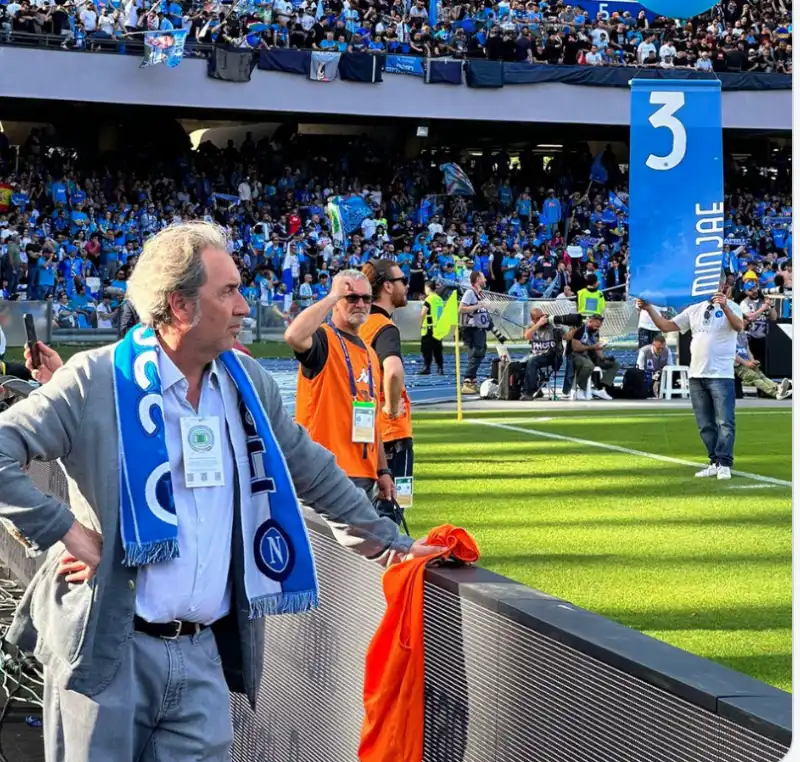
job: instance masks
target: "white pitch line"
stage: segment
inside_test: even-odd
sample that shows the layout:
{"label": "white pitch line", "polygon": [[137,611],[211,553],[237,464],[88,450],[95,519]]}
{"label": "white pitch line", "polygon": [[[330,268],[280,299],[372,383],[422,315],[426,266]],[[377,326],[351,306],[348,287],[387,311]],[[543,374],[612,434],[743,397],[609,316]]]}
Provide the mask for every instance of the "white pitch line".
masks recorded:
{"label": "white pitch line", "polygon": [[[551,432],[527,428],[478,419],[470,419],[466,422],[523,433],[535,436],[574,443],[596,448],[600,448],[674,464],[689,466],[702,469],[708,463],[700,463],[623,447],[611,444],[562,435]],[[789,481],[736,470],[731,470],[734,475],[773,485],[791,487],[793,483]]]}

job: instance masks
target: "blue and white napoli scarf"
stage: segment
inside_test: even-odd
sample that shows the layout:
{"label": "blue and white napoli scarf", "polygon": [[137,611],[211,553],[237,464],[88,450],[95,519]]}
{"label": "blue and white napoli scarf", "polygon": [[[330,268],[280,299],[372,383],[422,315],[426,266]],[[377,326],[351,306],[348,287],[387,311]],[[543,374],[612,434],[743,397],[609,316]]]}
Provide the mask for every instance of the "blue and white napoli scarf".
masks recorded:
{"label": "blue and white napoli scarf", "polygon": [[[288,469],[262,404],[240,360],[232,350],[219,357],[236,386],[249,457],[252,500],[240,509],[245,556],[245,587],[252,619],[271,614],[300,613],[318,606],[318,590],[316,573],[308,536]],[[120,460],[120,522],[125,564],[131,566],[160,563],[179,557],[177,516],[175,508],[163,417],[163,401],[158,366],[159,343],[153,329],[140,325],[127,333],[114,352],[114,377]]]}

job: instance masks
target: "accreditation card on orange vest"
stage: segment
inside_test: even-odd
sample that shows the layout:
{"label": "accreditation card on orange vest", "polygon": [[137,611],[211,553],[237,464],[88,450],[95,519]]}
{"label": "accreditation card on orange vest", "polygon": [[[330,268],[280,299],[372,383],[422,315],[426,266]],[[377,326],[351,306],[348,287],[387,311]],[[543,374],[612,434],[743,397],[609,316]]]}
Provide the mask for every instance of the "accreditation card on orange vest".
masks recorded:
{"label": "accreditation card on orange vest", "polygon": [[374,401],[365,401],[353,400],[352,405],[352,442],[357,443],[372,444],[375,442],[376,408]]}
{"label": "accreditation card on orange vest", "polygon": [[376,432],[376,410],[374,380],[368,354],[367,371],[370,399],[366,401],[358,399],[358,393],[352,363],[346,346],[339,330],[334,328],[335,334],[339,341],[347,368],[352,399],[352,443],[374,444]]}

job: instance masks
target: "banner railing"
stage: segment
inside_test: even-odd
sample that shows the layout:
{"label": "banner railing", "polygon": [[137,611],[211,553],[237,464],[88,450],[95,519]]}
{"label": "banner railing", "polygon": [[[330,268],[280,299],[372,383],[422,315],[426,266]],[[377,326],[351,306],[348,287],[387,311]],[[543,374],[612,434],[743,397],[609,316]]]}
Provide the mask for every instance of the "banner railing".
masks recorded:
{"label": "banner railing", "polygon": [[[507,85],[538,84],[551,81],[578,85],[608,87],[628,87],[630,70],[636,68],[638,77],[662,79],[674,78],[687,79],[720,79],[724,90],[752,90],[791,89],[791,75],[777,72],[729,72],[717,74],[696,71],[687,67],[666,70],[656,66],[617,63],[601,67],[556,63],[491,61],[486,59],[451,56],[427,57],[401,51],[383,51],[377,54],[395,59],[407,59],[413,64],[409,67],[389,65],[386,73],[425,75],[424,71],[412,61],[444,63],[449,62],[462,63],[467,74],[467,84],[471,87],[499,87]],[[0,45],[62,49],[77,52],[112,53],[143,56],[144,44],[140,33],[125,37],[94,37],[89,34],[82,40],[80,47],[73,46],[71,34],[60,35],[0,30]],[[200,56],[210,57],[214,45],[187,38],[184,57]],[[254,56],[261,50],[275,50],[279,55],[287,50],[313,52],[312,48],[252,48]],[[365,51],[362,55],[374,55]]]}
{"label": "banner railing", "polygon": [[[684,762],[688,759],[721,762],[776,762],[785,756],[791,743],[791,696],[759,681],[673,647],[559,599],[477,567],[428,569],[425,584],[425,762],[511,762],[515,761],[580,762],[603,759],[613,762]],[[305,512],[320,579],[321,609],[302,616],[267,617],[263,676],[254,713],[242,696],[233,696],[234,762],[261,760],[272,762],[338,762],[355,759],[363,714],[362,697],[364,654],[383,612],[380,567],[338,546],[325,522],[312,511]],[[0,532],[0,559],[26,585],[39,565],[8,532]],[[67,501],[67,480],[59,464],[34,462],[28,471],[40,488]]]}

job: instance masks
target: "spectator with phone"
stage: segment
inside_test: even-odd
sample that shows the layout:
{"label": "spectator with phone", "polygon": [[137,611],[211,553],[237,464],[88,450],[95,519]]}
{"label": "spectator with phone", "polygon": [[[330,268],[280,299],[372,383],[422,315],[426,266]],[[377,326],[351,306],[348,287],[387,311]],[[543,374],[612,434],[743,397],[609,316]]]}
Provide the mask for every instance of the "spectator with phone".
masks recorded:
{"label": "spectator with phone", "polygon": [[766,357],[766,343],[771,321],[776,321],[778,316],[770,298],[763,295],[757,279],[748,279],[744,281],[745,298],[739,303],[746,322],[746,332],[751,352],[760,365],[764,364]]}
{"label": "spectator with phone", "polygon": [[735,302],[729,301],[725,293],[719,291],[708,301],[692,305],[670,320],[664,318],[655,307],[639,299],[637,305],[641,309],[645,309],[661,332],[692,332],[689,378],[692,404],[700,435],[708,453],[709,465],[694,475],[700,478],[730,479],[734,458],[735,430],[735,394],[734,371],[737,335],[745,327],[741,308]]}

